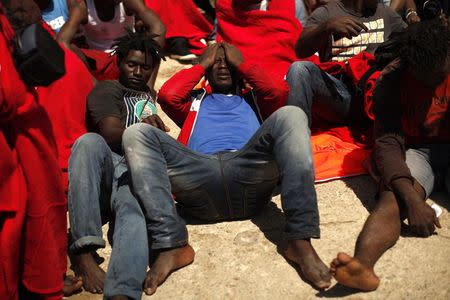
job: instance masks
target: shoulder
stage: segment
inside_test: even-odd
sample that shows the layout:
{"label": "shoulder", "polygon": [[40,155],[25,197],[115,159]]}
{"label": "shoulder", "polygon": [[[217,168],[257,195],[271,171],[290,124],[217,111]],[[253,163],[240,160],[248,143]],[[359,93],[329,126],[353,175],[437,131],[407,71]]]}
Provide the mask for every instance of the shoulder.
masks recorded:
{"label": "shoulder", "polygon": [[105,81],[101,81],[96,84],[89,95],[89,98],[95,99],[96,98],[105,98],[105,96],[115,97],[119,96],[123,93],[125,88],[117,81],[115,80],[107,80]]}

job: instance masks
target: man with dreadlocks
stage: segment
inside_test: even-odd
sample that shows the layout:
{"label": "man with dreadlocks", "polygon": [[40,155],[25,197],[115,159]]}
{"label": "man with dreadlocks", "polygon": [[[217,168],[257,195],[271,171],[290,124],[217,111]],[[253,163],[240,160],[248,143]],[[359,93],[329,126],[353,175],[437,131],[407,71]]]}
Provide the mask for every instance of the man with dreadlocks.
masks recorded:
{"label": "man with dreadlocks", "polygon": [[[148,251],[147,233],[144,216],[138,203],[131,193],[127,184],[127,169],[121,149],[122,135],[126,127],[139,122],[147,123],[163,130],[168,130],[156,113],[154,98],[146,84],[152,73],[155,66],[159,64],[161,57],[161,48],[153,39],[149,39],[146,34],[129,32],[127,36],[120,39],[116,45],[116,51],[120,73],[119,80],[99,82],[89,95],[87,101],[87,119],[91,132],[80,137],[74,144],[69,162],[69,217],[72,239],[69,250],[74,273],[82,278],[84,289],[92,293],[103,293],[112,299],[140,299],[149,258]],[[111,258],[105,280],[105,273],[97,264],[95,258],[96,249],[105,247],[105,242],[102,237],[102,224],[110,221],[109,237],[113,246]]]}
{"label": "man with dreadlocks", "polygon": [[354,257],[341,252],[331,264],[331,270],[338,282],[347,286],[367,291],[374,290],[378,287],[380,281],[374,272],[374,265],[386,250],[395,244],[399,237],[403,218],[407,218],[410,230],[414,234],[423,237],[427,237],[433,234],[436,227],[440,227],[439,221],[433,209],[425,201],[434,188],[445,182],[446,190],[450,192],[450,32],[448,24],[443,24],[441,20],[413,24],[395,40],[399,57],[383,70],[374,94],[375,131],[374,168],[380,184],[378,204],[367,220],[356,242]]}

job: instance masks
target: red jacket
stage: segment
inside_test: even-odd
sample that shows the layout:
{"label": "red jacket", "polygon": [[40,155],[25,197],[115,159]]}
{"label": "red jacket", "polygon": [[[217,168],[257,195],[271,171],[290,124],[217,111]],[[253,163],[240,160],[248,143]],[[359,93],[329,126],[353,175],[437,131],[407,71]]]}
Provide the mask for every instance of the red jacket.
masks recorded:
{"label": "red jacket", "polygon": [[0,148],[0,219],[2,223],[0,230],[0,294],[3,299],[17,299],[19,283],[23,284],[29,291],[40,294],[45,299],[58,299],[62,298],[63,278],[67,266],[66,255],[67,243],[66,204],[64,194],[61,184],[62,178],[56,155],[56,148],[51,126],[47,115],[37,101],[37,95],[33,89],[27,89],[16,70],[11,55],[11,40],[14,34],[0,6]]}
{"label": "red jacket", "polygon": [[[179,138],[180,142],[187,144],[188,141],[194,127],[197,115],[200,108],[200,104],[206,92],[206,90],[199,94],[193,96],[192,91],[205,74],[205,70],[201,65],[197,65],[192,68],[180,71],[167,81],[162,87],[159,94],[158,101],[164,111],[178,126],[182,128]],[[239,66],[238,71],[254,89],[248,92],[256,97],[252,97],[256,101],[254,107],[263,121],[279,108],[284,105],[288,95],[289,87],[285,81],[274,76],[270,76],[261,68],[257,65],[245,61]]]}

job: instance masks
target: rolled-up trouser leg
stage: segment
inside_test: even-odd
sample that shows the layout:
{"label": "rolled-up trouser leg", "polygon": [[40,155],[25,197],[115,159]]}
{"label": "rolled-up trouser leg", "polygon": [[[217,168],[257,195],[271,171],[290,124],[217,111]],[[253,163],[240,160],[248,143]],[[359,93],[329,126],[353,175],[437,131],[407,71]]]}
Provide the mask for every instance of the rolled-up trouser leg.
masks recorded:
{"label": "rolled-up trouser leg", "polygon": [[73,242],[70,246],[71,252],[78,252],[87,247],[91,250],[97,248],[105,247],[105,242],[102,236],[102,227],[103,221],[110,213],[110,201],[114,170],[111,151],[105,140],[100,135],[93,133],[88,133],[78,138],[72,148],[72,153],[69,159],[69,181],[68,200],[69,218],[71,231]]}

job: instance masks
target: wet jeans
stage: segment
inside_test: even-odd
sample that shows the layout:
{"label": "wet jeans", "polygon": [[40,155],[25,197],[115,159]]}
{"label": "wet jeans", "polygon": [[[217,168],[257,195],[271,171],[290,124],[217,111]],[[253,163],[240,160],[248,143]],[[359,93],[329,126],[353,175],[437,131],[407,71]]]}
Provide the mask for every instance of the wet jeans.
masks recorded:
{"label": "wet jeans", "polygon": [[175,201],[189,214],[198,218],[209,221],[217,221],[247,218],[257,214],[271,199],[274,188],[280,183],[282,207],[286,217],[285,232],[287,239],[303,239],[320,237],[319,218],[314,181],[314,175],[309,130],[305,113],[299,108],[291,106],[281,108],[265,121],[244,147],[238,151],[208,155],[195,152],[187,148],[162,131],[146,124],[137,124],[127,128],[123,136],[123,145],[132,183],[132,188],[136,197],[143,207],[149,232],[152,238],[152,249],[176,247],[186,245],[188,238],[185,222],[178,215],[175,206]]}
{"label": "wet jeans", "polygon": [[[304,61],[299,61],[292,64],[287,74],[287,81],[290,87],[290,93],[287,101],[287,105],[294,105],[299,107],[307,114],[310,126],[312,119],[316,119],[337,125],[346,123],[350,113],[352,98],[352,94],[348,89],[346,85],[341,81],[323,71],[315,63]],[[314,111],[311,110],[314,102]]]}
{"label": "wet jeans", "polygon": [[108,222],[114,228],[112,252],[105,280],[104,293],[105,297],[116,295],[125,295],[134,299],[141,299],[142,285],[145,278],[149,254],[147,233],[145,223],[145,219],[139,204],[132,194],[127,183],[127,169],[124,158],[111,151],[105,140],[100,135],[93,133],[87,133],[79,138],[74,144],[69,162],[69,185],[68,202],[71,233],[73,241],[70,246],[70,250],[73,254],[105,247],[105,242],[102,237],[102,225]]}

